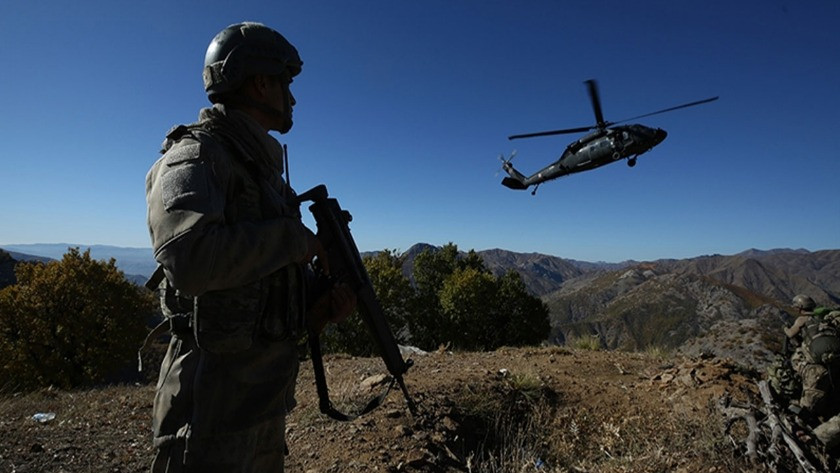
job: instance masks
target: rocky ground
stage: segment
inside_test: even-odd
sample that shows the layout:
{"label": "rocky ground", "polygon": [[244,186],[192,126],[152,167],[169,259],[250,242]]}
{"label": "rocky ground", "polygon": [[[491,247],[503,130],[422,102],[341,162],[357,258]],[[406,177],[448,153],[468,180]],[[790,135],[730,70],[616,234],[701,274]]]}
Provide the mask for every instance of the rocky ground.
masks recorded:
{"label": "rocky ground", "polygon": [[[288,419],[287,434],[290,452],[286,471],[302,473],[365,472],[517,472],[538,471],[661,472],[697,472],[766,471],[760,466],[750,464],[742,455],[736,427],[726,435],[716,403],[723,395],[745,401],[755,398],[755,383],[743,369],[723,359],[673,359],[650,354],[551,348],[504,349],[486,353],[452,353],[445,351],[411,356],[415,363],[405,378],[419,411],[411,416],[399,389],[391,392],[383,407],[345,424],[319,414],[310,364],[304,363],[298,387],[299,406]],[[154,386],[145,384],[107,387],[69,392],[49,390],[28,394],[4,393],[0,399],[0,472],[145,472],[152,457],[149,422]],[[365,402],[382,387],[376,384],[384,369],[379,359],[327,356],[327,374],[335,404],[344,410]],[[39,423],[32,415],[55,413],[54,419]]]}

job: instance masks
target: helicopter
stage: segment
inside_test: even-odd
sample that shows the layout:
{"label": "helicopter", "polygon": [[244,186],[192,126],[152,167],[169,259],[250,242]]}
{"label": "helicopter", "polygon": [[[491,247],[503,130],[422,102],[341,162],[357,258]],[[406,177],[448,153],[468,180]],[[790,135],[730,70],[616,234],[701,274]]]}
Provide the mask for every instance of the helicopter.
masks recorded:
{"label": "helicopter", "polygon": [[502,184],[510,189],[524,190],[533,185],[533,196],[541,183],[571,174],[591,170],[625,158],[629,167],[636,166],[636,159],[663,141],[667,135],[667,131],[657,128],[651,128],[640,124],[616,125],[649,116],[707,103],[717,100],[717,96],[660,110],[615,122],[604,121],[596,80],[585,80],[597,123],[591,126],[513,135],[508,137],[509,140],[553,135],[591,132],[567,146],[560,158],[532,175],[527,177],[515,169],[511,162],[515,155],[515,150],[507,159],[501,154],[499,158],[502,162],[502,169],[509,175],[502,180]]}

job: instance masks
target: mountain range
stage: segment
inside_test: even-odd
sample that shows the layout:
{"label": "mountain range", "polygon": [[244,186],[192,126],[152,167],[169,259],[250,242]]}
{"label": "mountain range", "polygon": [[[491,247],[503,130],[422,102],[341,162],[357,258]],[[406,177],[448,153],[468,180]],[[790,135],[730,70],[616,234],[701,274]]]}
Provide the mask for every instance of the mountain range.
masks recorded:
{"label": "mountain range", "polygon": [[[657,347],[697,354],[709,351],[763,366],[781,345],[781,328],[793,318],[789,303],[795,294],[809,294],[821,305],[840,306],[840,250],[811,251],[799,249],[749,250],[733,255],[708,255],[685,259],[665,259],[644,262],[628,261],[617,263],[587,262],[536,253],[518,253],[500,249],[477,251],[490,272],[499,275],[512,269],[519,273],[530,292],[544,301],[550,310],[552,332],[547,337],[552,343],[564,343],[577,337],[596,336],[605,348],[643,349]],[[150,248],[125,248],[100,245],[36,244],[32,245],[4,245],[0,254],[0,288],[14,282],[12,270],[15,261],[58,259],[71,247],[90,248],[91,256],[97,259],[115,258],[117,266],[133,281],[141,283],[153,272],[155,265]],[[404,253],[404,272],[410,276],[414,258],[423,251],[436,251],[440,247],[419,243]]]}
{"label": "mountain range", "polygon": [[[840,306],[840,250],[809,251],[800,249],[749,250],[733,255],[706,255],[682,260],[666,259],[645,262],[629,261],[618,263],[584,262],[535,253],[516,253],[500,249],[478,251],[488,269],[498,276],[511,269],[518,272],[531,293],[540,297],[549,306],[551,321],[550,343],[564,344],[576,338],[595,337],[604,348],[633,350],[656,349],[672,350],[688,355],[712,354],[737,360],[749,366],[763,368],[782,348],[782,328],[791,324],[795,314],[789,304],[795,294],[809,294],[819,305]],[[436,247],[420,244],[405,252],[405,268],[411,267],[413,258],[422,251],[435,251]]]}
{"label": "mountain range", "polygon": [[[50,244],[12,244],[0,245],[0,250],[4,250],[13,259],[19,261],[40,261],[59,260],[67,253],[70,248],[78,248],[83,252],[89,249],[91,257],[98,260],[107,260],[114,258],[119,269],[125,273],[127,279],[142,284],[152,273],[156,266],[151,248],[134,248],[105,245],[92,245],[61,243],[52,243]],[[0,288],[5,278],[13,277],[11,270],[0,266]],[[2,265],[2,255],[0,255],[0,265]]]}

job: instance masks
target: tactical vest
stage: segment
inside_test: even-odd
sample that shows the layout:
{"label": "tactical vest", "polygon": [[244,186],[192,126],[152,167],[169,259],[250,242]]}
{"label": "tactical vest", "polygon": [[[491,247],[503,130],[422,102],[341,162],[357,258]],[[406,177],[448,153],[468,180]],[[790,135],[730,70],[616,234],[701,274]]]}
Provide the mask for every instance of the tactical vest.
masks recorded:
{"label": "tactical vest", "polygon": [[[162,284],[161,305],[165,316],[169,317],[173,332],[182,336],[192,334],[200,348],[215,353],[235,353],[249,349],[258,336],[274,341],[299,336],[304,329],[305,291],[303,271],[300,265],[290,264],[272,274],[253,283],[229,289],[209,291],[197,297],[187,297],[164,280]],[[269,198],[262,186],[268,185],[255,168],[237,154],[237,147],[223,138],[212,135],[198,124],[178,127],[166,135],[177,147],[188,140],[198,141],[203,146],[221,147],[230,158],[232,173],[226,193],[224,214],[226,222],[231,224],[243,221],[260,221],[281,216],[300,215],[296,205],[280,206]]]}
{"label": "tactical vest", "polygon": [[840,311],[835,311],[823,316],[814,315],[810,321],[802,328],[802,335],[803,345],[814,362],[826,365],[840,363]]}

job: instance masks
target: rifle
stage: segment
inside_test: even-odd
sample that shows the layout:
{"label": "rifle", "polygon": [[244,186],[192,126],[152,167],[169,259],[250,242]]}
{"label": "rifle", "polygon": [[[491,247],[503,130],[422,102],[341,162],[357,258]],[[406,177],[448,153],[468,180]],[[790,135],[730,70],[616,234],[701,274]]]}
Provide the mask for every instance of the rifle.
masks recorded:
{"label": "rifle", "polygon": [[357,416],[349,416],[340,412],[334,408],[330,400],[323,365],[319,335],[310,330],[308,336],[321,412],[337,420],[344,421],[351,420],[370,411],[382,403],[395,382],[400,386],[411,413],[416,416],[416,407],[409,394],[404,381],[403,376],[413,364],[412,360],[403,360],[395,339],[383,312],[348,226],[352,218],[348,211],[341,209],[337,199],[328,197],[326,185],[319,185],[298,196],[298,203],[309,201],[313,202],[309,209],[312,213],[317,226],[318,236],[326,251],[330,269],[329,284],[319,284],[326,290],[335,282],[342,282],[348,285],[357,296],[357,309],[365,324],[371,332],[379,350],[380,355],[392,377],[391,383],[383,394],[371,400]]}

